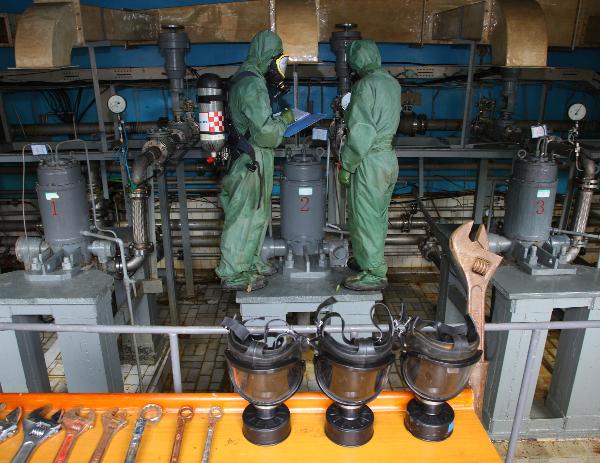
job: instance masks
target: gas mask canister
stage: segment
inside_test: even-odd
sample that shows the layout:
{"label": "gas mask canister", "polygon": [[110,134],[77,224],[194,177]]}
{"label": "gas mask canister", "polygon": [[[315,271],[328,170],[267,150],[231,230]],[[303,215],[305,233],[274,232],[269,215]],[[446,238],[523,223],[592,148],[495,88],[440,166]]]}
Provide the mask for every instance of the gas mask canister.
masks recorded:
{"label": "gas mask canister", "polygon": [[288,92],[289,88],[285,81],[285,75],[289,59],[289,56],[281,54],[272,59],[268,69],[266,78],[269,84],[274,89],[274,99]]}

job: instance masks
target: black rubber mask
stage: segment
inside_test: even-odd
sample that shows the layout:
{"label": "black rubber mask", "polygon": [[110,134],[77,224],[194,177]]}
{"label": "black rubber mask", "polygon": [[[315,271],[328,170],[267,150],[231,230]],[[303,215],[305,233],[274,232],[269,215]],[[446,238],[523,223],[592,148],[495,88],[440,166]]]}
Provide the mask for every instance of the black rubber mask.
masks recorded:
{"label": "black rubber mask", "polygon": [[274,99],[288,92],[289,88],[285,80],[285,74],[289,58],[287,55],[280,54],[272,59],[267,72],[266,78],[270,86],[272,87],[274,95]]}

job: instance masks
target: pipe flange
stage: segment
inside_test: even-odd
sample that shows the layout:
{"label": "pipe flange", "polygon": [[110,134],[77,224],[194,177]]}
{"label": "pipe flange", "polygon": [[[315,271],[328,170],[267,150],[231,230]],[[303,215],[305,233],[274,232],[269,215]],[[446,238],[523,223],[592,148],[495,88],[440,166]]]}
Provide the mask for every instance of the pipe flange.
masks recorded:
{"label": "pipe flange", "polygon": [[149,139],[142,147],[142,153],[147,152],[151,153],[154,158],[154,162],[162,163],[165,159],[166,160],[170,151],[170,147],[171,143],[169,143],[162,139],[158,138]]}
{"label": "pipe flange", "polygon": [[131,192],[130,197],[133,199],[147,199],[149,195],[148,187],[147,186],[142,184],[142,185],[137,186],[134,191]]}
{"label": "pipe flange", "polygon": [[576,183],[581,189],[585,190],[592,191],[597,189],[600,183],[599,179],[593,178],[583,178],[577,177],[576,179]]}

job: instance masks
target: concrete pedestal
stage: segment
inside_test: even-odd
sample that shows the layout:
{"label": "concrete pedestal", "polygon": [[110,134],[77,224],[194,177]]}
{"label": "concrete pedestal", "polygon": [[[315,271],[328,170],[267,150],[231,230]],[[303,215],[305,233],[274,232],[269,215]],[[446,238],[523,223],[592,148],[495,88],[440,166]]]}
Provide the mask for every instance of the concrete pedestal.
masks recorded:
{"label": "concrete pedestal", "polygon": [[[600,397],[597,393],[597,386],[600,382],[600,371],[598,367],[598,353],[600,349],[600,330],[584,330],[563,330],[561,334],[549,394],[544,402],[533,401],[533,390],[528,398],[528,413],[522,429],[522,437],[552,437],[565,438],[597,435],[600,428]],[[594,268],[577,266],[577,275],[545,276],[530,276],[512,266],[504,266],[499,269],[494,277],[495,299],[493,306],[492,322],[527,322],[550,321],[553,308],[565,309],[565,320],[600,320],[600,272]],[[487,337],[487,355],[490,363],[483,412],[483,422],[492,438],[503,439],[509,436],[524,370],[531,331],[511,331],[498,333],[489,333]],[[536,371],[540,368],[544,346],[541,342],[538,353]]]}
{"label": "concrete pedestal", "polygon": [[[22,271],[0,274],[0,322],[39,322],[39,315],[53,315],[56,324],[74,324],[105,325],[113,323],[112,303],[113,278],[97,270],[83,271],[73,278],[59,283],[32,283],[26,280]],[[122,392],[123,388],[116,334],[72,333],[58,333],[58,341],[63,362],[69,392]],[[0,383],[3,392],[50,392],[50,387],[39,333],[1,331],[0,337]]]}
{"label": "concrete pedestal", "polygon": [[322,278],[316,279],[291,279],[279,273],[269,279],[268,285],[263,289],[249,293],[239,291],[236,296],[236,300],[240,305],[241,315],[244,320],[255,318],[264,318],[264,320],[252,320],[246,324],[255,326],[262,325],[272,319],[286,319],[286,315],[290,313],[305,313],[309,316],[327,298],[334,296],[338,302],[334,305],[334,310],[342,315],[347,324],[371,324],[370,312],[372,307],[377,301],[381,301],[383,297],[381,291],[351,291],[341,286],[341,282],[348,276],[352,274],[349,270],[336,268]]}

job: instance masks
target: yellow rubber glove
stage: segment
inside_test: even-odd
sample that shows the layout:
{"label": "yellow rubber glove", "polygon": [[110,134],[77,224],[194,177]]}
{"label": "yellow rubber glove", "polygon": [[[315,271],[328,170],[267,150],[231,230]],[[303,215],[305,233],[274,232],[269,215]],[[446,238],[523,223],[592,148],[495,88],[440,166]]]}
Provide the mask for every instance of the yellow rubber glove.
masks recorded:
{"label": "yellow rubber glove", "polygon": [[349,186],[350,184],[351,173],[348,171],[342,168],[340,171],[339,176],[339,183],[345,186]]}
{"label": "yellow rubber glove", "polygon": [[290,108],[286,108],[286,109],[282,111],[281,116],[282,120],[288,124],[288,125],[294,122],[295,122],[295,117],[293,112]]}

